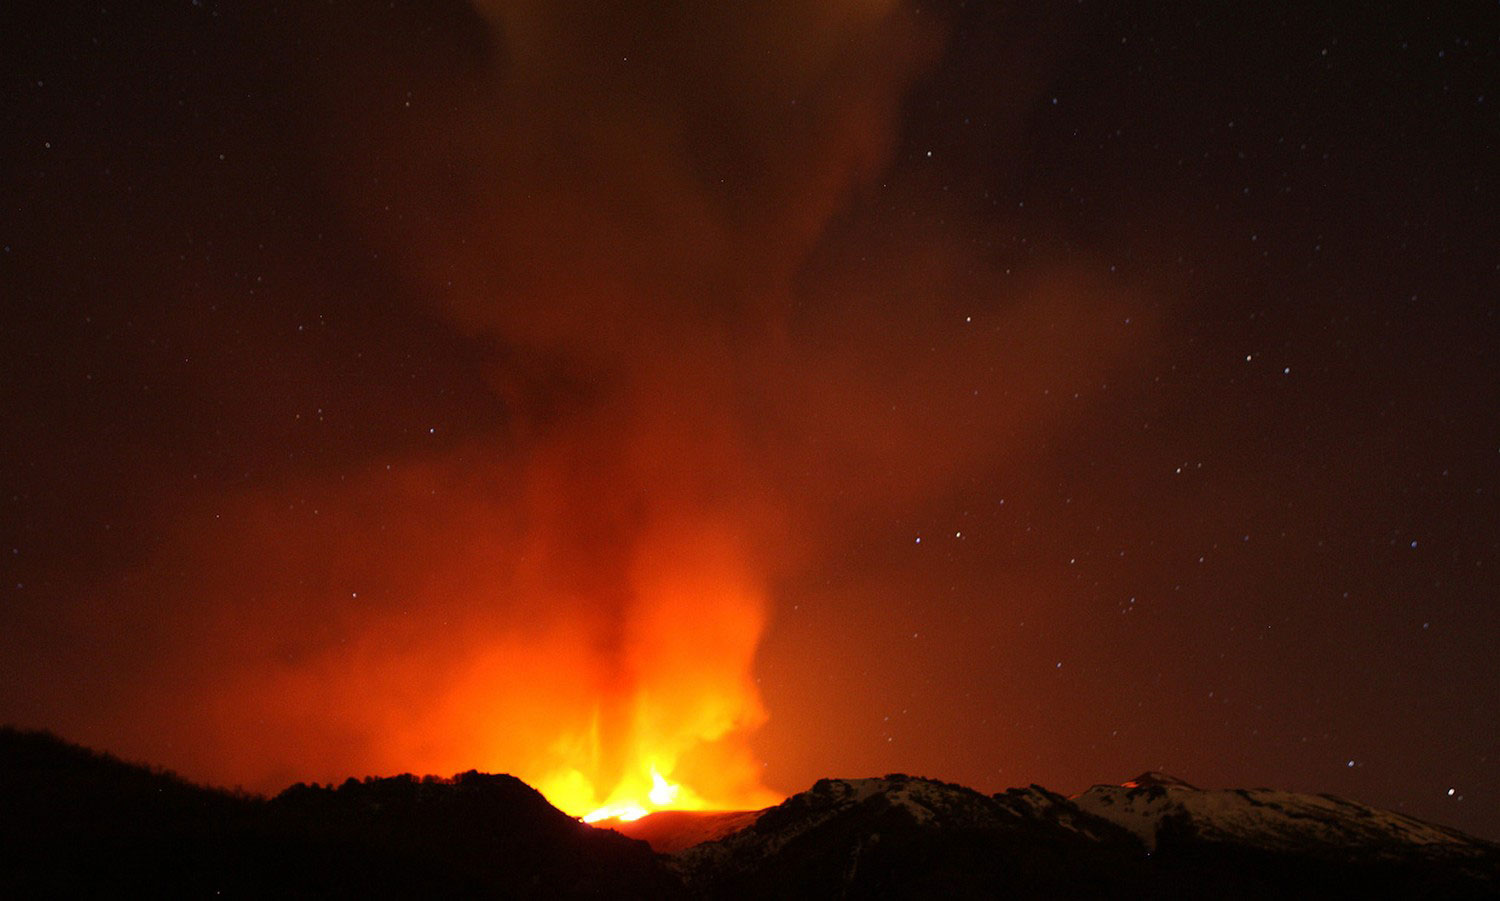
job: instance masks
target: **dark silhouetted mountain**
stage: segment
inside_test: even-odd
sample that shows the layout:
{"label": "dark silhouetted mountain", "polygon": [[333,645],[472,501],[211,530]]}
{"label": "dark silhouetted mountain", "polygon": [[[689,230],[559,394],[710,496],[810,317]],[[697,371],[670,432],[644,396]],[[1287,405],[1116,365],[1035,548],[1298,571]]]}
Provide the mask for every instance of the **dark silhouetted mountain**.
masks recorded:
{"label": "dark silhouetted mountain", "polygon": [[515,778],[468,773],[449,780],[398,777],[346,782],[338,788],[296,785],[270,801],[191,785],[170,774],[121,762],[38,732],[0,731],[0,846],[9,862],[0,868],[0,897],[162,897],[169,896],[288,897],[674,897],[681,894],[679,882],[644,843],[583,824],[553,808],[540,794]]}
{"label": "dark silhouetted mountain", "polygon": [[469,772],[450,779],[404,776],[347,781],[338,787],[295,785],[271,800],[192,785],[170,774],[130,764],[40,734],[0,728],[0,897],[554,897],[1143,898],[1500,898],[1500,847],[1442,827],[1331,796],[1257,790],[1205,791],[1163,774],[1149,773],[1121,785],[1099,785],[1072,800],[1036,786],[987,795],[956,785],[899,775],[876,779],[826,780],[766,811],[656,814],[619,828],[654,844],[586,825],[554,809],[540,794],[513,777]]}

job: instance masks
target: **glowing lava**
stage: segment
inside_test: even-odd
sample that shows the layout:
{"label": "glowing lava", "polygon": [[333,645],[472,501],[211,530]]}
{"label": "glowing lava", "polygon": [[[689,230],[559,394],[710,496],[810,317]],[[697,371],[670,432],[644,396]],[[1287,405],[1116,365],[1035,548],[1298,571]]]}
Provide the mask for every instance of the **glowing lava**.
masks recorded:
{"label": "glowing lava", "polygon": [[653,767],[651,771],[652,786],[647,795],[651,808],[635,800],[626,800],[607,804],[581,817],[584,822],[591,823],[612,819],[629,822],[640,818],[655,809],[671,809],[682,791],[682,787],[668,781]]}
{"label": "glowing lava", "polygon": [[617,616],[588,618],[588,608],[558,603],[552,609],[574,615],[559,618],[552,630],[534,630],[523,640],[492,647],[493,663],[473,671],[472,691],[485,699],[468,708],[483,712],[490,757],[535,788],[560,810],[589,822],[636,819],[656,810],[746,810],[768,806],[782,800],[760,783],[761,769],[747,738],[766,719],[753,672],[754,653],[765,623],[766,598],[733,530],[695,519],[689,524],[653,531],[632,559],[622,581],[629,590]]}
{"label": "glowing lava", "polygon": [[680,792],[680,786],[667,782],[653,767],[652,772],[653,787],[649,793],[650,800],[659,807],[666,807],[672,804]]}
{"label": "glowing lava", "polygon": [[646,815],[650,811],[632,800],[604,806],[580,818],[587,823],[593,823],[611,819],[627,822],[636,820]]}

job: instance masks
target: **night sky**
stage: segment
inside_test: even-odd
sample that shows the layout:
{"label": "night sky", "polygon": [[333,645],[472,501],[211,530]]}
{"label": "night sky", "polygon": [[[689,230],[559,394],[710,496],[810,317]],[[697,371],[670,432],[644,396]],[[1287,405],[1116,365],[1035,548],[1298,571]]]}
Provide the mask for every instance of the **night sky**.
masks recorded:
{"label": "night sky", "polygon": [[894,0],[683,4],[428,0],[399,2],[69,4],[34,1],[0,7],[0,718],[212,782],[260,791],[366,773],[496,771],[599,802],[652,761],[710,805],[769,803],[825,777],[908,772],[993,790],[1036,782],[1066,794],[1157,768],[1199,785],[1333,792],[1500,839],[1500,139],[1500,13],[1494,4],[899,3]]}

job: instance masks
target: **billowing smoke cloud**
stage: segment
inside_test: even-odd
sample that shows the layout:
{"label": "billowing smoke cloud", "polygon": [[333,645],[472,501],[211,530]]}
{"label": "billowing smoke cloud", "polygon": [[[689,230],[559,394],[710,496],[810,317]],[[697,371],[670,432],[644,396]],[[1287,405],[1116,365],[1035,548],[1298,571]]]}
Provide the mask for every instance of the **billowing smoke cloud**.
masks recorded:
{"label": "billowing smoke cloud", "polygon": [[[616,788],[660,768],[719,806],[764,801],[741,746],[720,739],[741,737],[764,717],[752,679],[753,656],[765,619],[770,540],[788,496],[757,454],[746,407],[766,392],[783,343],[790,282],[837,208],[879,173],[891,153],[900,94],[932,40],[903,11],[887,8],[638,11],[578,5],[483,4],[479,7],[493,36],[493,54],[474,72],[475,92],[456,113],[440,106],[416,126],[375,137],[381,154],[349,147],[346,192],[377,243],[388,245],[415,286],[461,324],[496,343],[491,377],[510,414],[506,436],[517,443],[505,462],[522,488],[509,514],[520,519],[519,555],[495,588],[546,607],[528,615],[503,598],[500,607],[555,634],[518,643],[541,659],[523,668],[526,695],[545,697],[550,715],[578,718],[519,731],[526,746],[553,756],[548,768],[509,746],[494,756],[517,763],[553,798],[584,809],[618,799]],[[529,678],[563,662],[578,682],[556,693]],[[498,721],[514,719],[515,701],[495,706]],[[396,185],[395,192],[365,193],[369,183]],[[432,232],[412,234],[412,222],[431,224]]]}
{"label": "billowing smoke cloud", "polygon": [[[300,58],[318,92],[306,100],[310,152],[342,237],[387,269],[392,283],[362,286],[372,304],[408,304],[460,332],[491,401],[426,418],[418,402],[327,415],[402,418],[422,442],[338,453],[327,465],[185,499],[170,511],[167,539],[107,594],[110,606],[160,623],[127,664],[119,723],[155,723],[151,735],[117,724],[104,741],[209,779],[264,787],[362,772],[450,772],[471,767],[515,772],[575,812],[644,793],[656,768],[701,805],[743,806],[770,799],[744,739],[766,718],[753,667],[778,580],[831,554],[850,519],[944,490],[1031,448],[1041,405],[1102,377],[1127,345],[1110,292],[1058,264],[1022,282],[985,257],[983,226],[919,182],[887,183],[901,146],[902,101],[943,47],[941,27],[897,2],[639,5],[485,1],[472,8],[406,11],[403,28],[323,21],[328,12],[302,12]],[[388,333],[378,340],[415,348],[422,336]]]}

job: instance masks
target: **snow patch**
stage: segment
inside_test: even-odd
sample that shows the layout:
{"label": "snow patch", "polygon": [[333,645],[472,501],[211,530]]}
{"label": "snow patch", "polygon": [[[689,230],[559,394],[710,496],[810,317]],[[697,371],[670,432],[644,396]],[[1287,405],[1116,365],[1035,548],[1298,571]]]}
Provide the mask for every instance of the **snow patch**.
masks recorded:
{"label": "snow patch", "polygon": [[1268,848],[1291,848],[1311,845],[1371,848],[1413,846],[1459,851],[1475,847],[1472,839],[1456,831],[1330,795],[1311,795],[1265,789],[1243,790],[1203,790],[1190,787],[1178,780],[1155,782],[1136,780],[1124,785],[1097,785],[1072,800],[1077,807],[1132,831],[1154,849],[1163,824],[1170,819],[1188,824],[1202,839],[1242,841]]}

